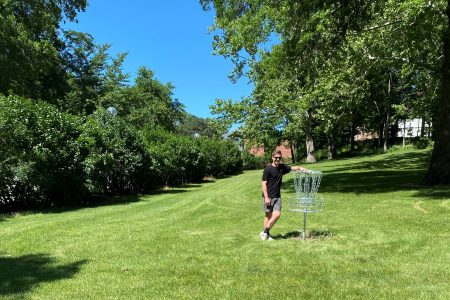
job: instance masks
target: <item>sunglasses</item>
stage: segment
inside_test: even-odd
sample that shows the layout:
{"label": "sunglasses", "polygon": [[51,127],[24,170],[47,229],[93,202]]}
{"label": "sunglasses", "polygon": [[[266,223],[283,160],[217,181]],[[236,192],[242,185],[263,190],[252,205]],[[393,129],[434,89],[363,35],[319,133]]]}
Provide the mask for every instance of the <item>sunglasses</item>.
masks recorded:
{"label": "sunglasses", "polygon": [[276,160],[281,160],[283,158],[281,157],[272,157]]}

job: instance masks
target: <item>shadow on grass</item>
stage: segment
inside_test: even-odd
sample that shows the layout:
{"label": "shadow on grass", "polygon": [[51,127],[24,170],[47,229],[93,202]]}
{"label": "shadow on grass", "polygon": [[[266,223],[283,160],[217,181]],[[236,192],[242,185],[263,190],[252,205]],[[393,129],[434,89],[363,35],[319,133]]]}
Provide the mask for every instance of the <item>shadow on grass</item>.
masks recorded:
{"label": "shadow on grass", "polygon": [[[403,153],[387,156],[380,156],[380,159],[374,159],[370,157],[357,163],[347,164],[343,167],[339,167],[325,171],[322,180],[319,190],[320,193],[354,193],[358,194],[367,193],[386,193],[398,191],[418,190],[413,196],[434,199],[445,199],[450,198],[450,186],[443,186],[431,187],[420,184],[426,172],[428,154],[414,152],[412,153]],[[290,193],[295,193],[294,180],[295,179],[291,178],[286,181],[285,189]]]}
{"label": "shadow on grass", "polygon": [[0,256],[0,296],[13,296],[16,294],[28,292],[41,283],[56,281],[73,277],[87,261],[85,260],[65,265],[58,265],[53,258],[45,254],[34,254],[32,255],[26,255],[18,257]]}
{"label": "shadow on grass", "polygon": [[[405,171],[401,170],[394,170],[384,171],[378,170],[376,171],[356,172],[352,173],[344,172],[340,173],[332,171],[324,173],[319,190],[320,193],[331,193],[335,192],[348,193],[354,193],[358,194],[365,193],[384,193],[421,188],[425,187],[419,184],[424,174],[424,170],[409,170]],[[288,192],[295,193],[294,181],[293,178],[286,181],[286,187]]]}
{"label": "shadow on grass", "polygon": [[352,170],[355,171],[361,170],[366,171],[378,170],[391,169],[403,170],[422,169],[427,169],[428,165],[428,161],[430,156],[430,152],[407,152],[403,153],[397,153],[389,155],[373,155],[362,157],[360,161],[353,163],[345,164],[345,167],[336,168],[331,171],[334,172],[343,172]]}
{"label": "shadow on grass", "polygon": [[38,209],[33,209],[25,211],[20,211],[5,213],[0,212],[0,222],[12,217],[20,215],[26,215],[38,213],[49,214],[61,213],[88,208],[93,208],[107,206],[126,205],[139,202],[142,197],[148,198],[149,197],[167,194],[179,194],[188,192],[190,188],[197,188],[206,183],[213,183],[215,180],[205,179],[198,183],[189,183],[167,188],[162,188],[150,191],[144,194],[129,195],[121,196],[95,195],[84,201],[80,204],[69,205],[57,207]]}
{"label": "shadow on grass", "polygon": [[438,187],[428,188],[423,188],[417,191],[413,196],[416,197],[425,198],[429,198],[432,200],[450,200],[450,187],[448,186],[436,186]]}
{"label": "shadow on grass", "polygon": [[[305,237],[307,239],[331,237],[335,235],[331,232],[326,230],[314,230],[310,231],[307,231]],[[292,231],[285,234],[280,234],[272,236],[271,237],[276,240],[285,239],[295,239],[293,240],[301,239],[301,235],[302,237],[301,231],[295,230],[297,231]]]}
{"label": "shadow on grass", "polygon": [[0,222],[4,221],[8,218],[12,216],[11,214],[5,213],[1,213],[0,211]]}

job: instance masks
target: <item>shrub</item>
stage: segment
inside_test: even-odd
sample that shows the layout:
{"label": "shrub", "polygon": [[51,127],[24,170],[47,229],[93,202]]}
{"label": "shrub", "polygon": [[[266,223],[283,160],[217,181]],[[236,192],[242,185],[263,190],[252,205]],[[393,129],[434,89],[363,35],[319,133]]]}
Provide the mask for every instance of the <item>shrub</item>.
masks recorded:
{"label": "shrub", "polygon": [[46,103],[40,102],[34,103],[30,100],[15,96],[4,97],[0,95],[0,146],[1,150],[0,155],[0,205],[5,209],[32,208],[73,203],[79,201],[84,194],[83,185],[84,177],[78,141],[80,118],[64,113],[59,112],[56,108]]}
{"label": "shrub", "polygon": [[206,176],[218,176],[235,173],[242,170],[242,161],[241,154],[237,146],[232,141],[226,140],[218,140],[205,137],[198,138],[186,136],[182,136],[159,129],[145,129],[143,133],[147,148],[152,161],[152,173],[161,180],[165,185],[200,181]]}
{"label": "shrub", "polygon": [[103,108],[84,118],[60,112],[52,105],[42,102],[36,102],[16,96],[0,97],[0,210],[6,211],[84,203],[96,195],[119,195],[142,192],[162,185],[201,181],[206,174],[216,176],[234,173],[242,169],[242,158],[238,147],[230,140],[223,141],[182,136],[156,129],[139,131],[123,119],[108,114]]}
{"label": "shrub", "polygon": [[99,110],[87,118],[81,129],[82,132],[78,140],[82,147],[84,155],[83,165],[86,176],[85,186],[90,193],[95,194],[100,194],[117,195],[129,193],[137,193],[147,189],[152,186],[152,182],[147,180],[150,176],[151,162],[142,140],[133,127],[126,123],[119,117],[114,117],[103,110]]}
{"label": "shrub", "polygon": [[225,174],[229,175],[230,174],[234,174],[238,172],[242,171],[243,165],[242,155],[241,152],[236,144],[231,140],[226,140],[222,141],[224,149],[223,157],[225,162]]}
{"label": "shrub", "polygon": [[429,138],[425,137],[419,137],[417,138],[412,140],[412,144],[417,148],[419,149],[423,149],[434,146],[433,145],[433,141]]}
{"label": "shrub", "polygon": [[246,170],[251,170],[260,169],[264,168],[266,164],[271,160],[269,158],[269,160],[264,156],[260,156],[260,157],[250,154],[248,151],[244,150],[242,154],[243,164],[243,169]]}
{"label": "shrub", "polygon": [[147,146],[147,150],[151,158],[152,164],[152,177],[158,178],[158,182],[166,185],[201,181],[205,175],[206,165],[205,155],[202,150],[200,142],[193,137],[182,136],[167,132],[161,129],[151,130],[148,129],[143,132],[145,141]]}
{"label": "shrub", "polygon": [[237,145],[231,140],[224,140],[212,139],[204,138],[202,144],[203,151],[206,156],[207,165],[206,170],[206,175],[215,176],[230,175],[238,172],[242,170],[243,166],[243,162],[241,153]]}
{"label": "shrub", "polygon": [[221,153],[222,153],[221,149],[220,141],[216,140],[217,139],[201,138],[201,144],[202,150],[205,155],[205,160],[206,164],[205,171],[205,175],[210,176],[216,177],[225,174],[224,164]]}

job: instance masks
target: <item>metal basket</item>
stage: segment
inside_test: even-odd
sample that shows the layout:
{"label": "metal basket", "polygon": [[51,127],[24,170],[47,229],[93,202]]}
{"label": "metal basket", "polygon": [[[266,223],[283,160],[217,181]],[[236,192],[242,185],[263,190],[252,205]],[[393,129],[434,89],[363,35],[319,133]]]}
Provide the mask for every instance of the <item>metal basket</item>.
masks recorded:
{"label": "metal basket", "polygon": [[302,231],[302,239],[305,239],[306,227],[307,213],[316,212],[321,211],[324,204],[324,201],[322,197],[318,195],[318,189],[320,185],[322,177],[322,172],[318,171],[296,171],[295,173],[294,184],[296,193],[296,197],[289,199],[289,211],[296,212],[304,212],[304,219]]}

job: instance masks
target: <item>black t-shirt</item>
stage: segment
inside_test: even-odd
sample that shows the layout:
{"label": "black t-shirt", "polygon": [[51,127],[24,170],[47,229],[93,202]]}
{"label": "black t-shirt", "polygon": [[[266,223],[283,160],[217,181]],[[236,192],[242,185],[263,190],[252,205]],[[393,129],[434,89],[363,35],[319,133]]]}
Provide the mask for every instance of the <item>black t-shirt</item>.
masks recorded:
{"label": "black t-shirt", "polygon": [[[269,198],[280,198],[280,190],[282,182],[282,176],[290,172],[292,167],[284,164],[279,164],[278,168],[273,166],[274,165],[270,164],[265,167],[263,172],[262,181],[267,181],[267,190]],[[263,196],[264,198],[264,193]]]}

